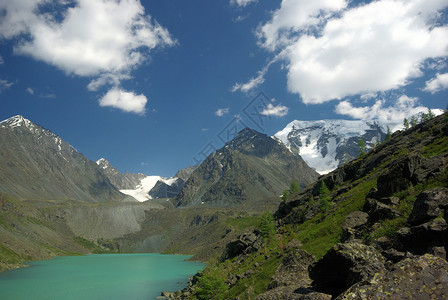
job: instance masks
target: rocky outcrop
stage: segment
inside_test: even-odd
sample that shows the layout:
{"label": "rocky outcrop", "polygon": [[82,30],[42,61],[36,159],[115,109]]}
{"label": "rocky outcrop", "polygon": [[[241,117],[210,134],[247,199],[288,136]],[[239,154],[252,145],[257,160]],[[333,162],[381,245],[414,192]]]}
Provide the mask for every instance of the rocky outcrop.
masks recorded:
{"label": "rocky outcrop", "polygon": [[448,263],[443,259],[427,254],[416,259],[406,259],[396,264],[389,270],[376,274],[372,279],[355,284],[346,291],[336,298],[337,300],[348,299],[405,299],[444,299],[448,298]]}
{"label": "rocky outcrop", "polygon": [[238,256],[255,252],[261,248],[262,242],[262,238],[258,230],[255,230],[252,232],[245,233],[239,236],[236,240],[231,242],[227,244],[226,248],[221,258],[221,262],[227,259],[231,259]]}
{"label": "rocky outcrop", "polygon": [[353,285],[359,282],[372,279],[376,273],[385,270],[385,259],[379,252],[372,247],[356,242],[340,244],[335,246],[326,253],[322,259],[321,259],[310,268],[310,278],[313,279],[312,288],[317,291],[336,296],[340,294]]}
{"label": "rocky outcrop", "polygon": [[412,211],[408,219],[408,223],[412,225],[416,225],[424,223],[441,215],[448,210],[448,188],[435,188],[435,189],[424,191],[418,195]]}

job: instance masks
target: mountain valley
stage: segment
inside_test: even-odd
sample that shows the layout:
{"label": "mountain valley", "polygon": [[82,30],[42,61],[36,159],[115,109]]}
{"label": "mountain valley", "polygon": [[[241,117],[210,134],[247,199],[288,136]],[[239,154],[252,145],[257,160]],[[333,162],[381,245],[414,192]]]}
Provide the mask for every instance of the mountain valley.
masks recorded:
{"label": "mountain valley", "polygon": [[[191,286],[170,296],[180,299],[206,299],[212,297],[205,283],[207,279],[222,290],[222,299],[346,299],[350,297],[377,296],[374,286],[379,285],[386,291],[403,292],[406,284],[413,296],[421,295],[422,279],[411,276],[421,265],[428,281],[442,283],[430,287],[432,295],[447,296],[448,287],[438,274],[448,274],[446,255],[448,235],[447,222],[448,172],[448,122],[446,113],[404,131],[396,131],[388,141],[382,142],[385,134],[378,124],[352,124],[345,127],[345,122],[315,122],[311,124],[295,121],[273,137],[246,128],[197,166],[179,172],[172,178],[139,174],[121,173],[106,160],[90,161],[56,135],[20,116],[13,117],[0,123],[0,271],[22,266],[26,260],[46,259],[55,256],[94,253],[109,253],[156,252],[194,255],[192,259],[209,262],[207,269],[193,278]],[[324,161],[316,171],[336,170],[321,176],[306,163],[306,152],[318,150]],[[369,146],[369,151],[356,158],[354,142],[361,137]],[[407,270],[398,274],[396,270]]]}

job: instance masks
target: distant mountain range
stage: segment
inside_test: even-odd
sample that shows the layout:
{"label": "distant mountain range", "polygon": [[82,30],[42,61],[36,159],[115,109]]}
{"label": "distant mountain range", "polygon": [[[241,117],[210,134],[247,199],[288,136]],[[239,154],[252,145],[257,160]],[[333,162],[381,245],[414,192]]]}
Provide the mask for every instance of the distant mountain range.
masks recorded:
{"label": "distant mountain range", "polygon": [[308,166],[300,156],[290,151],[281,142],[254,130],[247,128],[239,132],[234,139],[228,142],[220,149],[206,158],[191,175],[176,200],[176,206],[226,206],[255,204],[272,197],[278,198],[290,184],[292,180],[296,180],[303,187],[317,179],[318,174]]}
{"label": "distant mountain range", "polygon": [[387,126],[376,122],[361,121],[335,120],[301,121],[296,120],[291,122],[282,130],[273,135],[291,150],[292,153],[299,154],[306,162],[311,167],[321,174],[327,173],[335,169],[339,166],[354,159],[359,156],[360,152],[358,142],[362,137],[368,150],[379,141],[383,141],[387,131]]}
{"label": "distant mountain range", "polygon": [[96,164],[79,153],[71,146],[62,140],[59,136],[28,120],[19,115],[0,122],[0,192],[22,199],[44,199],[73,200],[87,202],[136,201],[124,195],[113,185]]}

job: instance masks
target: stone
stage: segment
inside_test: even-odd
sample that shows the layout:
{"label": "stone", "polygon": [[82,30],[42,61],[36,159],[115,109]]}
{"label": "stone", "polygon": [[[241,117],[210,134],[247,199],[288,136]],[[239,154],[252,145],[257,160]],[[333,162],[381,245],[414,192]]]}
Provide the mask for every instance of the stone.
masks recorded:
{"label": "stone", "polygon": [[293,286],[294,289],[301,287],[308,287],[312,284],[308,274],[308,269],[311,264],[315,262],[315,258],[310,254],[303,250],[297,249],[292,251],[285,256],[280,264],[277,268],[275,273],[272,278],[268,286],[268,290],[273,289],[280,286]]}
{"label": "stone", "polygon": [[226,245],[226,248],[220,260],[223,261],[226,259],[230,259],[240,255],[252,253],[257,251],[261,247],[262,241],[258,231],[254,230],[255,231],[242,234],[238,236],[237,240],[231,242]]}
{"label": "stone", "polygon": [[349,213],[345,219],[342,225],[343,230],[344,229],[349,228],[357,229],[363,226],[368,223],[368,219],[369,215],[367,213],[359,211],[354,211],[350,213]]}
{"label": "stone", "polygon": [[363,208],[364,211],[368,213],[369,217],[369,221],[370,223],[374,223],[378,221],[388,219],[392,219],[397,217],[400,216],[400,213],[388,205],[371,198],[367,198],[365,204]]}
{"label": "stone", "polygon": [[422,192],[418,195],[416,200],[412,211],[408,218],[408,222],[412,225],[418,225],[429,221],[437,217],[442,214],[444,210],[448,208],[448,188],[434,188],[436,189],[426,190]]}
{"label": "stone", "polygon": [[406,259],[394,265],[390,271],[380,272],[367,282],[360,282],[352,286],[346,291],[336,298],[337,300],[350,299],[444,299],[448,299],[448,263],[442,259],[428,254],[414,259]]}
{"label": "stone", "polygon": [[430,248],[440,246],[448,246],[448,225],[446,220],[441,218],[437,218],[429,222],[422,224],[418,226],[414,226],[409,228],[403,228],[398,231],[398,239],[402,246],[402,251],[409,251],[413,253],[419,254],[423,254],[428,252]]}
{"label": "stone", "polygon": [[384,265],[385,261],[384,257],[374,248],[360,243],[351,243],[337,244],[325,254],[323,258],[310,267],[310,277],[313,281],[312,288],[318,292],[329,294],[335,297],[357,282],[369,280],[377,273],[385,269]]}

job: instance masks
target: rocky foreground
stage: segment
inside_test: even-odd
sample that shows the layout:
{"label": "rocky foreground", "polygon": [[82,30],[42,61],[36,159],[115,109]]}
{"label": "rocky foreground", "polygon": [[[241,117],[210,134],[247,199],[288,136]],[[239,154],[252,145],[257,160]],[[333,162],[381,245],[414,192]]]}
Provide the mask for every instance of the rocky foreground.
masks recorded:
{"label": "rocky foreground", "polygon": [[448,299],[448,265],[447,261],[448,237],[448,118],[446,114],[404,131],[395,133],[390,140],[380,145],[361,158],[345,165],[327,175],[320,177],[317,182],[282,202],[275,214],[276,233],[270,236],[262,222],[259,228],[241,235],[234,241],[228,244],[219,262],[211,264],[204,272],[196,275],[189,286],[182,292],[165,294],[165,298],[190,299],[411,299]]}

